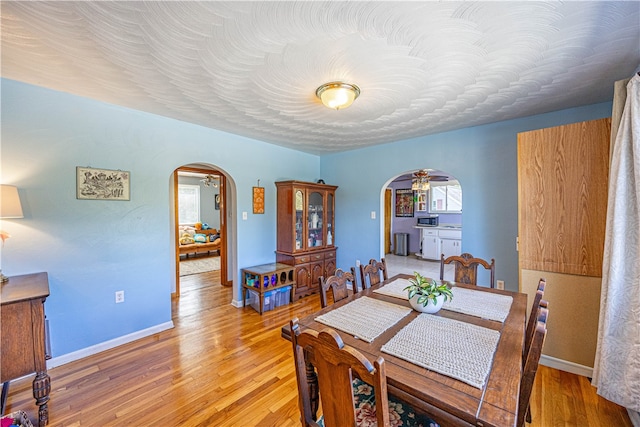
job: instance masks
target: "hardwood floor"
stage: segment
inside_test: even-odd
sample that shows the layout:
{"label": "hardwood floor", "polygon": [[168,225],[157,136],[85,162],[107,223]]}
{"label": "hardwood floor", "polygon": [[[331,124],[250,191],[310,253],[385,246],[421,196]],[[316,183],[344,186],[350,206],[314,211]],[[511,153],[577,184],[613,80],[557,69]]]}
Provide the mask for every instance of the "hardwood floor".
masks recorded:
{"label": "hardwood floor", "polygon": [[[316,295],[260,315],[251,308],[238,309],[230,305],[231,289],[219,285],[219,271],[183,277],[181,282],[182,296],[173,303],[175,328],[93,356],[49,370],[52,388],[49,410],[50,426],[217,426],[269,426],[280,427],[300,425],[291,344],[280,337],[280,328],[294,316],[303,317],[320,309],[320,298]],[[632,426],[625,410],[597,396],[586,378],[542,367],[538,372],[532,398],[533,427],[546,426]],[[12,383],[6,412],[24,409],[34,421],[38,416],[31,389],[32,376]]]}

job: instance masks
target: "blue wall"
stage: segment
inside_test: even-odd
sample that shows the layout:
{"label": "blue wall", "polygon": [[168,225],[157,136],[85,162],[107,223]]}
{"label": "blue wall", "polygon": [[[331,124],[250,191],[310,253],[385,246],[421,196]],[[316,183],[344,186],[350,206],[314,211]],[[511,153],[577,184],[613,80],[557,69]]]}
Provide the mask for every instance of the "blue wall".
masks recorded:
{"label": "blue wall", "polygon": [[[229,226],[237,225],[235,253],[230,254],[238,269],[273,261],[276,244],[275,181],[286,179],[317,180],[319,170],[319,157],[183,122],[2,79],[2,183],[18,186],[25,215],[25,219],[3,220],[2,228],[12,235],[2,249],[2,270],[8,276],[41,271],[49,272],[51,296],[47,299],[46,312],[50,322],[53,356],[57,357],[171,321],[171,294],[175,284],[174,232],[172,226],[172,172],[180,166],[198,162],[215,166],[229,175],[233,196],[228,202]],[[131,201],[76,200],[76,165],[131,171]],[[259,178],[265,189],[266,214],[252,215],[252,188]],[[115,304],[114,295],[117,290],[125,290],[125,303]],[[248,221],[241,220],[241,211],[248,211]],[[236,284],[239,274],[231,270]]]}
{"label": "blue wall", "polygon": [[[232,197],[227,202],[233,263],[230,270],[237,290],[240,268],[273,261],[276,244],[276,210],[275,181],[290,179],[313,181],[319,178],[339,186],[336,196],[336,239],[339,267],[350,267],[358,259],[378,258],[382,255],[381,230],[383,191],[392,179],[408,171],[425,168],[443,170],[458,178],[463,188],[463,250],[487,258],[496,257],[497,277],[506,281],[507,288],[517,290],[518,271],[515,241],[517,226],[516,136],[517,132],[610,116],[611,105],[606,103],[419,138],[347,152],[319,157],[191,124],[3,79],[2,83],[2,183],[18,186],[26,218],[3,221],[2,228],[12,234],[2,250],[2,271],[9,276],[40,271],[49,272],[51,293],[45,308],[50,321],[53,356],[58,357],[172,321],[170,295],[175,284],[174,237],[172,226],[171,173],[180,166],[195,163],[209,164],[228,175]],[[75,199],[75,169],[77,165],[131,171],[131,202],[91,201]],[[252,215],[251,188],[259,180],[265,188],[265,215]],[[114,292],[125,290],[125,303],[115,305]],[[242,221],[242,211],[248,212],[248,220]],[[376,219],[370,219],[370,211],[377,211]]]}
{"label": "blue wall", "polygon": [[[339,247],[337,258],[338,266],[344,268],[354,265],[356,259],[365,260],[384,256],[382,236],[383,218],[383,193],[390,181],[401,174],[419,169],[430,168],[443,171],[458,178],[463,190],[462,239],[462,251],[487,259],[496,258],[496,279],[504,280],[506,289],[518,290],[518,258],[516,249],[517,223],[517,133],[526,131],[611,116],[611,102],[469,128],[341,153],[321,156],[321,174],[326,182],[340,185],[336,195],[336,243]],[[370,211],[376,211],[376,219],[371,219]],[[411,250],[416,249],[411,242]]]}

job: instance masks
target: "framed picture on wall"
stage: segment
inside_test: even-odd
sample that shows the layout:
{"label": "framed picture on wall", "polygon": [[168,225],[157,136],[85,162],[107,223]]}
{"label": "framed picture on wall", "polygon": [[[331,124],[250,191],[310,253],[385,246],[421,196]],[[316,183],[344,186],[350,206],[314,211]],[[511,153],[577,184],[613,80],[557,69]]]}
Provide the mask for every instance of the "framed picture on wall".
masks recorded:
{"label": "framed picture on wall", "polygon": [[395,194],[396,195],[395,202],[395,217],[414,217],[414,193],[412,189],[396,189]]}
{"label": "framed picture on wall", "polygon": [[118,170],[98,169],[87,167],[76,167],[76,198],[84,200],[109,200],[130,201],[130,172]]}
{"label": "framed picture on wall", "polygon": [[253,214],[265,214],[265,202],[264,197],[265,191],[264,187],[253,187]]}

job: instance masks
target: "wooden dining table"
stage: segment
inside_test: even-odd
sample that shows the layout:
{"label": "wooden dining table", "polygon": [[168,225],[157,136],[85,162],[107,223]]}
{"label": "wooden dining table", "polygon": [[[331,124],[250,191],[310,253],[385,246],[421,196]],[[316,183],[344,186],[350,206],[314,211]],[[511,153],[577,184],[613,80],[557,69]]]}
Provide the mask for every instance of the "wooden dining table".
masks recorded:
{"label": "wooden dining table", "polygon": [[[491,427],[514,426],[516,423],[525,329],[527,294],[447,282],[450,286],[509,296],[513,299],[504,321],[489,320],[472,315],[451,311],[444,308],[434,315],[456,320],[500,332],[490,369],[483,386],[479,388],[382,351],[382,347],[421,314],[414,310],[369,342],[334,328],[338,332],[345,344],[354,347],[372,361],[381,356],[385,359],[389,393],[411,405],[417,412],[424,413],[442,426],[478,426]],[[367,297],[409,307],[409,300],[374,292],[375,290],[392,283],[397,279],[408,279],[413,276],[400,274],[337,302],[298,321],[301,331],[312,329],[319,332],[328,326],[314,320],[319,316],[340,308],[360,298]],[[282,337],[291,340],[291,332],[288,324],[282,327]],[[447,340],[448,336],[442,335],[441,340]],[[432,345],[439,345],[436,339]]]}

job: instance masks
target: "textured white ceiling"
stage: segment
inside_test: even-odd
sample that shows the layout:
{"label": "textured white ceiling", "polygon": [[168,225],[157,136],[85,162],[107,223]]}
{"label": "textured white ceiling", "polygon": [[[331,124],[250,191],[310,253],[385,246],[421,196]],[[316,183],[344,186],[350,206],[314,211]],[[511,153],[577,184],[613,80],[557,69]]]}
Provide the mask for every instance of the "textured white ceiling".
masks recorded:
{"label": "textured white ceiling", "polygon": [[[611,100],[613,82],[631,75],[640,63],[640,2],[589,1],[585,2],[228,2],[51,2],[2,2],[2,76],[8,78],[169,117],[313,153],[336,152],[450,130]],[[363,93],[349,109],[332,111],[321,105],[314,93],[319,84],[337,80],[358,84]]]}

